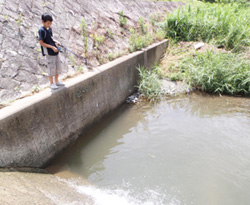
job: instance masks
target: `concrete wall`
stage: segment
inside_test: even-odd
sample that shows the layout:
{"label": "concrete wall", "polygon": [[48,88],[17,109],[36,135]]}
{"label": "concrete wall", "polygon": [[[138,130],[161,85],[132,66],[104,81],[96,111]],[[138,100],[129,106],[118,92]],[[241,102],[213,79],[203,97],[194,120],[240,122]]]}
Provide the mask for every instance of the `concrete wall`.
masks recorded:
{"label": "concrete wall", "polygon": [[167,39],[165,41],[155,44],[144,50],[133,53],[97,68],[90,72],[67,81],[65,87],[53,92],[48,89],[33,96],[22,99],[15,102],[10,106],[0,110],[0,167],[26,167],[43,168],[59,153],[75,141],[81,133],[91,125],[102,118],[106,114],[113,110],[123,103],[127,97],[135,91],[135,86],[138,79],[138,72],[136,68],[139,65],[146,65],[150,66],[160,59],[168,44]]}

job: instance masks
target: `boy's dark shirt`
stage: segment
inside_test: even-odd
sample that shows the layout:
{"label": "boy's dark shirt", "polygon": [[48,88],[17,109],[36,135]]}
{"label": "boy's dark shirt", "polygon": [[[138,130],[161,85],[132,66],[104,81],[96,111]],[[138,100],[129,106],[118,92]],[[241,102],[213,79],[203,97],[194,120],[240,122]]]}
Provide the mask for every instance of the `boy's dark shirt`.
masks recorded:
{"label": "boy's dark shirt", "polygon": [[[44,43],[51,45],[56,47],[56,45],[53,39],[53,35],[52,30],[50,27],[48,30],[42,26],[41,26],[38,32],[39,34],[39,41],[42,40],[43,40]],[[43,56],[44,55],[45,55],[44,49],[47,49],[48,53],[48,55],[58,55],[58,52],[54,52],[53,49],[49,48],[44,48],[46,47],[41,46]]]}

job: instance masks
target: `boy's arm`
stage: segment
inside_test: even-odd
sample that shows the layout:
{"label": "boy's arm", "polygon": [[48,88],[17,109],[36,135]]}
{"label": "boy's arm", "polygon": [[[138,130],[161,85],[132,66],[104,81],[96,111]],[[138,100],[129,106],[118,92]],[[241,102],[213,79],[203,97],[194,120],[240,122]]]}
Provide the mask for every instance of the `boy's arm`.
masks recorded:
{"label": "boy's arm", "polygon": [[58,47],[60,44],[60,42],[56,40],[53,39],[53,40]]}
{"label": "boy's arm", "polygon": [[53,49],[54,52],[58,52],[58,49],[56,47],[49,44],[44,43],[44,41],[42,40],[40,40],[40,45],[44,47]]}

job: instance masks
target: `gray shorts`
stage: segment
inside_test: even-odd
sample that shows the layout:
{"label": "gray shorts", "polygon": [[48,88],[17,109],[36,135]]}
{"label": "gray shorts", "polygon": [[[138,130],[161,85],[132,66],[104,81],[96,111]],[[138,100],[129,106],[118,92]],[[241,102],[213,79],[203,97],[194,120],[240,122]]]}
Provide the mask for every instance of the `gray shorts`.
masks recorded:
{"label": "gray shorts", "polygon": [[59,55],[54,56],[50,55],[46,55],[47,65],[48,71],[48,75],[50,76],[54,76],[60,74],[62,69],[61,67],[61,63],[60,60]]}

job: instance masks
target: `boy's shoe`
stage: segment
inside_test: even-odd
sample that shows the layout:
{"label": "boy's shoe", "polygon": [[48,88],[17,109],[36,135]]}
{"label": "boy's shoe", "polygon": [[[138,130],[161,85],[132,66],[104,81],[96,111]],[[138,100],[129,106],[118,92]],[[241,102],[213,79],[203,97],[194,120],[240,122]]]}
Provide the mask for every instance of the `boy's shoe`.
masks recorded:
{"label": "boy's shoe", "polygon": [[50,84],[50,88],[53,90],[58,89],[58,86],[55,84]]}
{"label": "boy's shoe", "polygon": [[58,86],[65,86],[65,84],[59,81],[55,84]]}

